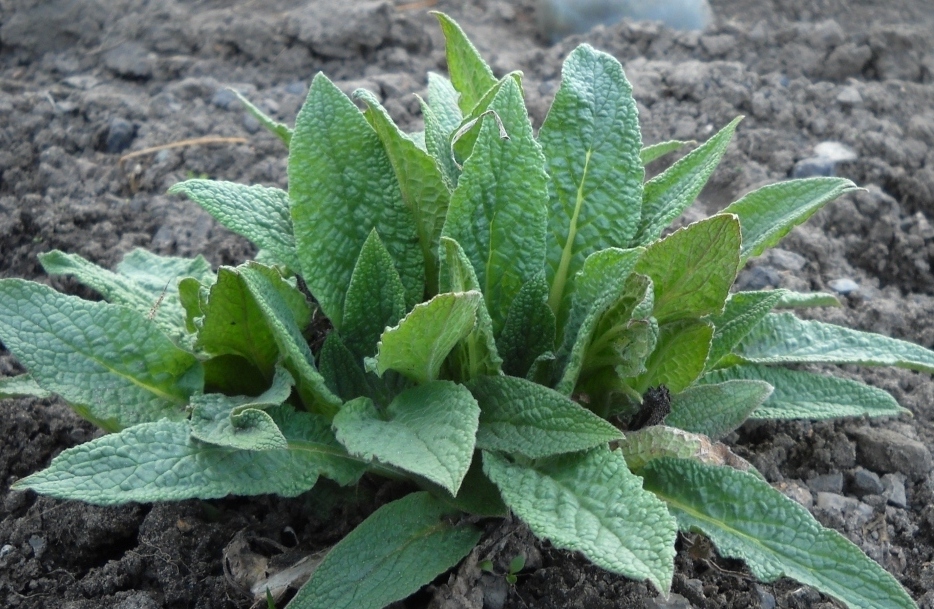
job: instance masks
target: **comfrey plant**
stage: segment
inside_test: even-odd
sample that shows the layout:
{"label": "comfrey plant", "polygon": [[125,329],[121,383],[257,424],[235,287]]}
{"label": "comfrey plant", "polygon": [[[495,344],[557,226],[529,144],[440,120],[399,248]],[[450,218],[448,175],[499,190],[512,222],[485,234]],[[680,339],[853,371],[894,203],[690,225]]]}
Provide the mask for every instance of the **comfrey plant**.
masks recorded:
{"label": "comfrey plant", "polygon": [[[348,486],[366,474],[410,480],[418,490],[377,510],[329,552],[290,607],[377,609],[411,593],[466,556],[481,537],[475,522],[512,512],[557,547],[578,551],[603,568],[670,591],[678,530],[706,535],[724,556],[741,559],[758,579],[794,578],[857,608],[916,607],[897,581],[840,534],[819,525],[807,510],[771,487],[754,469],[718,441],[745,420],[895,415],[904,412],[887,393],[863,384],[782,365],[805,363],[890,365],[934,373],[934,353],[909,343],[796,317],[785,308],[837,305],[833,296],[776,290],[730,293],[739,269],[828,202],[855,188],[847,179],[825,178],[787,181],[755,190],[713,216],[661,237],[671,222],[694,200],[724,153],[738,119],[647,183],[643,166],[679,142],[643,148],[630,86],[617,60],[582,44],[565,61],[561,87],[536,139],[527,114],[517,72],[498,80],[455,23],[440,13],[451,79],[429,74],[424,133],[403,134],[370,92],[357,91],[363,112],[322,74],[316,76],[292,130],[247,107],[289,146],[289,190],[193,179],[173,187],[260,247],[259,260],[213,272],[203,259],[184,260],[134,251],[112,272],[58,251],[41,256],[48,273],[73,275],[111,302],[88,302],[21,279],[0,280],[0,337],[30,373],[3,382],[4,394],[61,395],[82,416],[112,433],[59,454],[47,469],[17,482],[15,488],[99,504],[274,493],[291,497],[310,490],[321,475]],[[316,309],[334,328],[311,347],[306,332]]]}

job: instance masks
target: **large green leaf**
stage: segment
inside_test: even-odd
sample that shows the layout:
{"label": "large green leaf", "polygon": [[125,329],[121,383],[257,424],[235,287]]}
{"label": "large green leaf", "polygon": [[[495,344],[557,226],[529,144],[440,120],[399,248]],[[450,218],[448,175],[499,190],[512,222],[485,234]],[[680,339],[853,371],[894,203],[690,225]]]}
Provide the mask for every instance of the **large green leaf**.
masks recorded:
{"label": "large green leaf", "polygon": [[296,496],[312,488],[320,473],[343,484],[353,483],[362,473],[364,466],[347,455],[336,441],[325,420],[315,415],[297,412],[284,405],[269,411],[288,442],[288,448],[258,451],[241,450],[204,443],[192,438],[188,422],[163,421],[141,424],[66,450],[56,457],[47,469],[18,481],[15,488],[28,489],[62,499],[73,499],[101,505],[172,500],[221,498],[231,494],[250,495],[273,493],[284,496]]}
{"label": "large green leaf", "polygon": [[556,319],[548,304],[548,285],[542,273],[528,282],[522,287],[511,305],[497,342],[504,363],[502,368],[506,374],[523,378],[529,371],[535,360],[544,354],[555,351]]}
{"label": "large green leaf", "polygon": [[288,193],[280,189],[257,185],[249,186],[231,182],[198,179],[194,179],[176,184],[169,189],[169,194],[183,194],[197,203],[228,229],[248,239],[260,248],[266,249],[283,264],[293,271],[299,271],[299,262],[296,255]]}
{"label": "large green leaf", "polygon": [[659,334],[655,349],[649,357],[645,365],[646,371],[633,381],[633,388],[642,395],[648,388],[663,385],[674,393],[680,392],[698,378],[703,370],[710,347],[714,327],[709,323],[690,319],[686,319],[659,326]]}
{"label": "large green leaf", "polygon": [[380,609],[413,593],[462,559],[479,541],[482,532],[469,525],[455,524],[446,516],[453,510],[426,492],[418,492],[381,507],[336,545],[327,555],[306,584],[289,604],[289,609]]}
{"label": "large green leaf", "polygon": [[365,242],[352,274],[345,298],[343,318],[344,326],[341,335],[345,345],[359,358],[369,357],[375,354],[377,343],[383,331],[388,327],[395,326],[406,313],[404,287],[388,252],[374,229]]}
{"label": "large green leaf", "polygon": [[700,379],[700,383],[718,383],[735,379],[762,380],[774,386],[774,391],[762,405],[750,414],[753,419],[824,419],[851,416],[894,416],[909,412],[900,406],[892,396],[884,390],[855,381],[798,370],[794,370],[778,367],[751,365],[740,365],[720,369],[709,373]]}
{"label": "large green leaf", "polygon": [[654,283],[655,305],[653,313],[660,324],[690,317],[700,317],[721,312],[737,273],[741,240],[739,222],[734,215],[718,215],[692,224],[648,246],[634,271],[649,276]]}
{"label": "large green leaf", "polygon": [[427,152],[434,159],[442,174],[446,186],[452,189],[457,185],[461,169],[455,161],[450,138],[451,132],[433,108],[419,98],[422,113],[425,126],[425,147]]}
{"label": "large green leaf", "polygon": [[4,378],[0,379],[0,399],[16,398],[23,397],[46,398],[52,396],[51,392],[47,391],[38,385],[34,379],[28,374],[22,374],[17,376]]}
{"label": "large green leaf", "polygon": [[934,352],[913,343],[817,321],[804,321],[789,313],[769,314],[745,336],[734,351],[737,359],[745,362],[766,364],[783,363],[825,363],[893,366],[931,373],[934,372]]}
{"label": "large green leaf", "polygon": [[782,300],[785,290],[771,290],[767,291],[741,292],[732,294],[726,301],[722,314],[709,316],[709,321],[714,324],[715,330],[706,366],[708,370],[712,368],[725,356],[730,353],[743,337],[765,317]]}
{"label": "large green leaf", "polygon": [[450,80],[443,76],[434,72],[428,72],[427,100],[437,119],[442,132],[446,137],[453,133],[460,125],[463,119],[463,113],[458,104],[460,96]]}
{"label": "large green leaf", "polygon": [[858,188],[848,179],[831,177],[817,177],[805,179],[784,181],[762,187],[744,196],[724,209],[722,213],[732,213],[739,217],[742,228],[742,242],[741,262],[745,263],[748,258],[760,255],[767,249],[775,245],[796,226],[804,222],[827,203]]}
{"label": "large green leaf", "polygon": [[456,495],[473,457],[480,409],[472,395],[464,386],[448,381],[433,381],[402,391],[381,413],[368,398],[359,398],[344,405],[333,421],[338,439],[350,453],[369,461],[375,459],[424,477]]}
{"label": "large green leaf", "polygon": [[671,412],[665,419],[665,424],[688,431],[706,435],[714,440],[718,440],[741,425],[753,412],[763,404],[772,392],[772,387],[769,383],[759,380],[729,380],[721,383],[700,385],[689,387],[671,397]]}
{"label": "large green leaf", "polygon": [[584,450],[621,438],[622,434],[612,425],[558,392],[524,379],[506,376],[491,377],[487,376],[474,379],[466,385],[479,404],[481,410],[477,444],[478,448],[523,455],[533,459],[559,454]]}
{"label": "large green leaf", "polygon": [[439,21],[446,43],[446,56],[448,69],[454,89],[460,93],[459,106],[464,115],[470,113],[488,90],[492,88],[497,82],[492,70],[480,56],[477,50],[464,33],[460,26],[444,13],[436,12],[434,14]]}
{"label": "large green leaf", "polygon": [[296,381],[299,392],[306,407],[331,418],[340,406],[341,400],[329,390],[323,378],[314,365],[314,358],[289,306],[286,294],[291,294],[294,288],[285,282],[274,270],[252,263],[240,270],[241,276],[259,308],[277,344],[285,367]]}
{"label": "large green leaf", "polygon": [[699,531],[710,537],[722,555],[744,560],[758,580],[769,582],[785,576],[814,587],[858,609],[899,608],[916,608],[915,604],[893,576],[864,554],[857,546],[835,531],[822,527],[805,508],[774,489],[766,482],[749,473],[678,459],[657,459],[642,469],[646,488],[664,500],[678,520],[681,530]]}
{"label": "large green leaf", "polygon": [[450,193],[437,163],[428,153],[417,146],[413,140],[399,129],[374,95],[368,91],[362,89],[355,92],[354,97],[363,101],[368,105],[364,115],[381,140],[394,170],[401,190],[402,198],[411,210],[416,222],[419,240],[425,262],[425,280],[427,293],[432,296],[438,292],[438,244],[450,197]]}
{"label": "large green leaf", "polygon": [[544,263],[547,216],[547,194],[543,155],[535,140],[519,87],[513,79],[507,79],[489,106],[509,133],[509,139],[502,139],[494,116],[483,117],[479,135],[472,154],[467,160],[452,198],[442,234],[458,242],[473,265],[492,319],[494,335],[499,334],[512,301],[525,283],[541,272]]}
{"label": "large green leaf", "polygon": [[712,465],[731,467],[740,471],[748,471],[755,475],[759,475],[751,464],[735,454],[724,443],[711,441],[707,436],[664,425],[653,425],[636,431],[628,431],[618,445],[631,471],[640,476],[647,464],[657,459],[670,458],[689,459]]}
{"label": "large green leaf", "polygon": [[176,347],[146,316],[128,308],[103,302],[91,302],[59,293],[46,286],[17,279],[2,279],[0,283],[0,340],[16,357],[42,389],[58,394],[71,403],[79,414],[109,431],[164,418],[176,420],[184,418],[189,397],[203,387],[203,368],[193,355]]}
{"label": "large green leaf", "polygon": [[607,247],[626,247],[635,235],[640,221],[644,172],[639,156],[641,143],[636,104],[632,96],[632,90],[617,59],[585,44],[579,46],[566,58],[562,71],[563,80],[539,135],[549,176],[550,209],[548,230],[547,277],[551,289],[549,303],[555,313],[570,306],[568,283],[582,267],[587,256]]}
{"label": "large green leaf", "polygon": [[581,552],[596,565],[637,580],[648,579],[663,595],[669,591],[674,569],[676,523],[661,501],[643,489],[641,479],[630,472],[622,455],[602,447],[591,451],[544,459],[533,468],[513,463],[492,453],[484,452],[484,471],[499,488],[506,503],[531,529],[538,537],[550,539],[555,546]]}
{"label": "large green leaf", "polygon": [[477,310],[483,298],[478,291],[440,294],[429,301],[415,306],[397,326],[388,329],[382,334],[374,364],[376,373],[382,375],[388,370],[394,370],[419,383],[424,383],[437,379],[442,365],[454,346],[471,332],[477,322]]}
{"label": "large green leaf", "polygon": [[395,265],[406,291],[406,304],[410,306],[422,300],[424,289],[424,262],[414,215],[404,200],[393,167],[377,134],[354,104],[329,80],[320,73],[313,80],[307,99],[297,118],[288,161],[289,193],[298,257],[304,279],[325,313],[337,329],[341,329],[345,292],[361,249],[372,229],[376,228]]}
{"label": "large green leaf", "polygon": [[673,220],[679,216],[696,198],[719,163],[736,128],[742,117],[735,119],[706,142],[679,160],[665,171],[645,184],[640,228],[632,243],[636,245],[645,245],[657,239]]}

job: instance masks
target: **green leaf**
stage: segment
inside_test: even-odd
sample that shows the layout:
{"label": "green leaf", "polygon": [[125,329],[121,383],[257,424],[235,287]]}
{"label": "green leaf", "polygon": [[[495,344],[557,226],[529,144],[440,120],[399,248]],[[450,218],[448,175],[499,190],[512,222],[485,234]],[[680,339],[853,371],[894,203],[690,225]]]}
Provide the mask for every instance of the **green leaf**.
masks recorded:
{"label": "green leaf", "polygon": [[354,104],[329,80],[320,73],[313,80],[307,99],[297,118],[288,161],[289,191],[297,251],[303,278],[335,328],[341,330],[345,292],[361,249],[372,229],[376,228],[395,265],[406,291],[406,305],[411,306],[423,298],[425,269],[415,218],[403,198],[393,167],[377,134]]}
{"label": "green leaf", "polygon": [[673,393],[680,392],[692,383],[703,371],[712,340],[713,326],[709,323],[690,319],[659,325],[659,335],[656,347],[646,362],[646,372],[634,380],[633,388],[642,395],[650,387],[664,385]]}
{"label": "green leaf", "polygon": [[803,506],[788,498],[754,475],[727,468],[709,466],[686,460],[660,459],[648,464],[643,471],[646,488],[665,500],[682,530],[701,531],[713,541],[722,556],[744,560],[758,580],[770,582],[784,576],[811,586],[844,602],[850,607],[862,609],[893,608],[916,608],[915,604],[894,577],[864,554],[857,546],[835,531],[822,527]]}
{"label": "green leaf", "polygon": [[640,430],[627,432],[624,439],[617,443],[631,471],[640,475],[647,464],[657,459],[670,458],[688,459],[711,465],[728,467],[758,475],[755,469],[748,462],[734,454],[727,446],[719,442],[713,442],[706,436],[689,432],[665,425],[653,425]]}
{"label": "green leaf", "polygon": [[474,379],[466,385],[479,404],[481,410],[477,444],[478,448],[523,455],[532,459],[589,449],[621,438],[622,434],[612,425],[558,392],[524,379],[506,376],[491,377],[487,376]]}
{"label": "green leaf", "polygon": [[239,101],[247,112],[255,118],[265,128],[273,134],[280,138],[287,147],[289,147],[293,131],[287,125],[277,122],[263,112],[239,92],[234,89],[230,88],[228,90],[234,93]]}
{"label": "green leaf", "polygon": [[635,271],[649,276],[654,283],[655,305],[653,314],[661,324],[691,317],[700,317],[721,312],[739,268],[740,226],[736,216],[717,215],[710,218],[696,222],[650,245],[636,266]]}
{"label": "green leaf", "polygon": [[661,501],[643,489],[641,479],[630,472],[622,455],[604,448],[546,459],[531,468],[512,463],[489,452],[484,452],[484,470],[500,490],[508,506],[525,522],[538,537],[550,539],[555,546],[581,552],[596,565],[637,580],[648,579],[663,595],[669,591],[674,569],[676,523]]}
{"label": "green leaf", "polygon": [[482,532],[469,525],[455,525],[446,517],[452,510],[426,492],[412,494],[381,507],[336,545],[326,556],[306,584],[289,604],[289,609],[380,609],[413,593],[461,560],[479,541]]}
{"label": "green leaf", "polygon": [[916,344],[871,333],[854,330],[822,322],[800,320],[791,313],[769,314],[746,335],[734,351],[737,360],[753,363],[771,364],[776,363],[823,363],[892,366],[930,373],[934,372],[934,352]]}
{"label": "green leaf", "polygon": [[278,367],[272,384],[264,393],[256,397],[240,396],[232,397],[215,393],[192,396],[191,434],[193,438],[210,444],[238,449],[257,451],[288,448],[287,441],[270,415],[262,410],[280,405],[289,398],[294,381],[287,371]]}
{"label": "green leaf", "polygon": [[631,274],[626,281],[625,289],[616,302],[601,315],[591,343],[587,348],[584,363],[584,370],[593,369],[607,366],[614,368],[619,376],[625,377],[638,375],[645,371],[645,362],[648,356],[655,348],[658,336],[658,323],[651,316],[654,305],[654,291],[651,279],[642,274]]}
{"label": "green leaf", "polygon": [[665,424],[688,431],[706,435],[715,441],[720,439],[738,427],[758,408],[762,405],[773,391],[772,384],[759,380],[729,380],[721,383],[693,386],[671,396],[671,412],[665,419]]}
{"label": "green leaf", "polygon": [[826,307],[838,307],[842,306],[840,302],[834,294],[818,292],[812,293],[800,293],[782,289],[777,291],[781,292],[781,298],[775,307],[780,309],[793,308]]}
{"label": "green leaf", "polygon": [[750,257],[757,256],[775,245],[796,226],[804,222],[827,203],[847,193],[857,190],[857,186],[845,178],[827,177],[811,178],[785,181],[765,186],[750,193],[728,206],[722,213],[732,213],[739,217],[742,228],[742,243],[741,262],[745,263]]}
{"label": "green leaf", "polygon": [[109,431],[162,418],[178,420],[184,417],[189,397],[203,387],[203,369],[193,355],[178,348],[144,315],[122,306],[99,302],[91,302],[59,293],[46,286],[17,279],[2,279],[0,283],[0,339],[43,389],[58,394],[73,405],[80,415]]}
{"label": "green leaf", "polygon": [[176,184],[169,189],[169,194],[183,194],[197,203],[228,229],[248,239],[260,248],[268,250],[280,263],[297,272],[300,268],[296,253],[290,209],[289,194],[281,189],[257,185],[249,186],[231,182],[195,179]]}
{"label": "green leaf", "polygon": [[64,451],[54,459],[47,469],[18,481],[15,488],[28,489],[62,499],[73,499],[100,505],[115,505],[133,501],[140,502],[220,498],[229,495],[254,495],[272,493],[291,498],[311,489],[320,473],[347,485],[358,479],[363,470],[362,464],[350,458],[336,442],[325,420],[315,415],[296,412],[289,407],[270,408],[270,413],[289,443],[289,449],[254,451],[240,450],[204,443],[192,438],[188,422],[161,421],[134,426]]}
{"label": "green leaf", "polygon": [[483,472],[482,455],[481,451],[475,451],[473,460],[456,496],[452,497],[439,486],[435,491],[433,483],[422,484],[439,499],[450,505],[459,511],[478,516],[490,518],[506,518],[509,514],[509,509],[502,500],[499,490],[496,486]]}
{"label": "green leaf", "polygon": [[632,96],[632,89],[616,59],[585,44],[577,47],[566,59],[562,71],[562,83],[539,134],[549,176],[550,209],[548,230],[547,277],[551,289],[549,304],[555,313],[570,306],[568,283],[582,267],[587,256],[607,247],[626,247],[635,235],[640,221],[644,171],[639,155],[641,143],[636,104]]}
{"label": "green leaf", "polygon": [[197,279],[187,277],[180,280],[178,284],[178,297],[180,306],[184,309],[185,321],[185,328],[190,333],[194,333],[198,331],[198,326],[195,320],[203,316],[203,312],[201,308],[202,300],[203,296],[202,291],[207,291]]}
{"label": "green leaf", "polygon": [[443,76],[434,72],[428,72],[427,96],[429,105],[434,112],[442,132],[446,137],[453,133],[461,124],[464,115],[458,104],[460,96],[450,80]]}
{"label": "green leaf", "polygon": [[346,402],[362,396],[373,398],[373,390],[362,362],[344,345],[337,332],[330,332],[326,337],[319,356],[319,369],[329,389],[336,395]]}
{"label": "green leaf", "polygon": [[359,398],[344,405],[333,421],[338,440],[352,453],[368,461],[375,459],[424,477],[438,484],[453,494],[457,492],[472,460],[480,410],[475,399],[465,387],[449,381],[434,381],[402,391],[381,413],[368,398]]}
{"label": "green leaf", "polygon": [[457,184],[460,174],[460,168],[454,158],[450,138],[451,133],[432,107],[419,97],[420,105],[425,126],[425,147],[427,152],[436,162],[441,172],[447,187],[453,189]]}
{"label": "green leaf", "polygon": [[545,353],[554,352],[556,335],[556,319],[548,304],[548,285],[542,273],[528,282],[522,287],[511,305],[498,341],[499,349],[504,361],[503,370],[506,374],[518,377],[525,377],[535,360]]}
{"label": "green leaf", "polygon": [[696,141],[685,141],[671,140],[643,147],[640,151],[640,159],[643,165],[647,165],[652,162],[665,155],[678,150],[686,146],[696,145]]}
{"label": "green leaf", "polygon": [[381,376],[388,370],[396,370],[419,384],[437,379],[442,364],[455,345],[469,334],[476,324],[478,307],[483,297],[478,291],[440,294],[429,301],[415,306],[398,326],[388,329],[382,334],[375,360],[375,371]]}
{"label": "green leaf", "polygon": [[406,313],[404,287],[388,252],[374,229],[364,243],[350,280],[345,299],[343,316],[344,326],[341,335],[345,345],[359,358],[374,356],[381,333],[388,327],[395,326]]}
{"label": "green leaf", "polygon": [[49,397],[53,394],[40,387],[30,375],[26,374],[22,374],[17,376],[0,379],[0,399],[17,398],[22,397],[45,398]]}
{"label": "green leaf", "polygon": [[785,290],[742,292],[731,294],[726,302],[722,313],[707,318],[714,324],[715,330],[706,365],[707,369],[713,369],[722,358],[730,353],[733,349],[781,300]]}
{"label": "green leaf", "polygon": [[544,161],[540,148],[534,139],[520,90],[513,79],[508,79],[490,105],[505,127],[511,139],[501,140],[496,122],[491,115],[482,119],[482,127],[473,152],[465,164],[456,189],[452,195],[447,218],[442,234],[458,242],[473,265],[492,319],[494,335],[498,336],[512,301],[523,285],[541,271],[544,262],[546,221],[546,176],[543,169]]}
{"label": "green leaf", "polygon": [[716,383],[736,379],[762,380],[774,386],[774,391],[762,405],[751,414],[752,419],[823,419],[853,416],[894,416],[910,412],[900,406],[890,394],[883,390],[855,381],[798,370],[766,366],[743,365],[724,368],[709,373],[700,379],[701,383]]}
{"label": "green leaf", "polygon": [[446,43],[446,56],[448,69],[454,89],[460,93],[459,106],[463,114],[468,114],[480,101],[484,94],[496,84],[496,79],[491,69],[480,56],[476,48],[468,39],[459,25],[442,12],[433,12],[440,24]]}
{"label": "green leaf", "polygon": [[742,116],[738,117],[703,144],[675,163],[665,171],[645,184],[640,228],[632,243],[636,245],[645,245],[657,239],[668,225],[676,218],[694,201],[719,163]]}
{"label": "green leaf", "polygon": [[[469,379],[483,374],[496,375],[500,373],[502,363],[493,334],[492,320],[482,295],[477,308],[477,322],[475,326],[461,343],[455,347],[455,352],[460,351],[455,357],[461,360],[463,367],[458,378]],[[441,265],[440,288],[442,292],[456,292],[479,291],[479,283],[471,263],[458,243],[450,238],[441,237]]]}
{"label": "green leaf", "polygon": [[[459,126],[449,138],[450,148],[453,153],[453,159],[457,162],[463,163],[471,154],[482,128],[482,118],[489,115],[495,120],[499,117],[491,105],[507,82],[514,81],[520,92],[522,91],[522,72],[516,71],[504,76],[490,89],[483,96],[471,112],[466,115]],[[509,134],[499,121],[497,127],[501,139],[508,139]]]}
{"label": "green leaf", "polygon": [[299,392],[306,407],[313,412],[318,412],[331,418],[340,406],[341,400],[329,390],[323,378],[314,365],[314,359],[310,349],[301,332],[284,294],[288,294],[295,289],[278,276],[275,270],[262,267],[253,263],[240,270],[241,276],[259,308],[278,346],[285,367],[296,381]]}
{"label": "green leaf", "polygon": [[433,295],[438,292],[438,249],[440,236],[450,198],[450,193],[438,164],[426,151],[419,148],[411,138],[401,132],[373,94],[362,89],[354,93],[354,98],[363,100],[368,107],[364,115],[381,140],[391,163],[401,190],[402,197],[414,216],[425,265],[425,283],[428,294]]}

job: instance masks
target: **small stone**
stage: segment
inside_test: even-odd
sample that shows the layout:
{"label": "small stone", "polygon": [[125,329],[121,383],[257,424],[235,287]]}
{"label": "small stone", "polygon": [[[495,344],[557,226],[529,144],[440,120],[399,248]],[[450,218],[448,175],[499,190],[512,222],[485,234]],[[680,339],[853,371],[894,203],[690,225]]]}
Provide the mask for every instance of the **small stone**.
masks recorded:
{"label": "small stone", "polygon": [[773,267],[766,265],[761,265],[749,269],[745,269],[739,273],[736,284],[738,289],[743,290],[761,290],[770,287],[779,287],[781,281],[781,277],[778,271]]}
{"label": "small stone", "polygon": [[290,94],[299,96],[304,97],[307,92],[307,87],[305,83],[301,81],[295,81],[288,83],[285,87],[285,92]]}
{"label": "small stone", "polygon": [[883,495],[886,499],[889,505],[905,509],[907,506],[907,502],[905,484],[905,475],[898,473],[894,474],[886,474],[882,476],[881,481],[884,487]]}
{"label": "small stone", "polygon": [[261,126],[260,122],[251,114],[248,113],[244,113],[243,119],[242,123],[245,130],[251,134],[255,134],[260,130]]}
{"label": "small stone", "polygon": [[121,118],[115,118],[110,121],[107,137],[105,144],[105,148],[108,153],[115,154],[120,153],[129,148],[136,136],[136,126],[128,121]]}
{"label": "small stone", "polygon": [[139,44],[131,42],[125,42],[104,53],[103,61],[106,67],[122,77],[132,79],[143,80],[151,78],[153,73],[153,61],[146,48]]}
{"label": "small stone", "polygon": [[852,433],[857,443],[857,456],[862,466],[874,471],[889,473],[902,473],[912,480],[924,478],[934,467],[934,461],[929,451],[925,445],[896,432],[887,429],[864,427]]}
{"label": "small stone", "polygon": [[15,547],[9,544],[4,544],[0,549],[0,559],[4,558],[13,552]]}
{"label": "small stone", "polygon": [[813,504],[813,495],[806,487],[795,481],[791,481],[785,480],[774,485],[776,489],[787,497],[809,509]]}
{"label": "small stone", "polygon": [[842,295],[847,295],[859,290],[859,285],[853,280],[849,278],[839,278],[828,282],[828,287],[834,291]]}
{"label": "small stone", "polygon": [[794,252],[778,248],[773,248],[767,252],[768,259],[771,265],[781,270],[796,272],[802,270],[807,262],[806,258]]}
{"label": "small stone", "polygon": [[46,549],[47,543],[44,538],[36,535],[32,535],[28,540],[28,543],[32,549],[33,553],[36,558],[40,558]]}
{"label": "small stone", "polygon": [[653,599],[649,599],[645,606],[648,609],[692,609],[692,605],[688,599],[681,595],[676,593],[670,593],[668,599],[665,599],[661,596]]}
{"label": "small stone", "polygon": [[843,514],[849,511],[855,510],[859,507],[860,501],[854,498],[844,496],[836,493],[824,492],[818,492],[815,504],[817,508],[824,510]]}
{"label": "small stone", "polygon": [[479,582],[479,585],[483,592],[483,609],[500,609],[504,606],[509,593],[509,585],[504,576],[491,574],[487,573],[482,576]]}
{"label": "small stone", "polygon": [[874,472],[862,468],[858,468],[853,472],[852,483],[852,490],[856,495],[861,497],[865,495],[879,495],[883,493],[884,487],[880,477]]}
{"label": "small stone", "polygon": [[863,98],[857,89],[851,86],[847,86],[842,88],[835,98],[837,102],[844,106],[857,106],[863,104]]}
{"label": "small stone", "polygon": [[835,473],[816,476],[807,481],[809,489],[813,492],[827,492],[840,494],[843,490],[843,474],[839,472]]}
{"label": "small stone", "polygon": [[756,585],[756,591],[760,602],[759,609],[775,609],[777,605],[774,595],[760,585]]}
{"label": "small stone", "polygon": [[228,88],[223,88],[217,90],[213,95],[210,101],[211,104],[228,111],[233,106],[238,105],[238,100],[234,91]]}
{"label": "small stone", "polygon": [[835,169],[836,163],[823,157],[810,157],[798,161],[794,166],[791,173],[791,178],[824,177],[831,177],[835,175]]}
{"label": "small stone", "polygon": [[853,161],[857,159],[858,155],[849,147],[837,141],[822,141],[814,147],[814,152],[816,156],[838,163]]}

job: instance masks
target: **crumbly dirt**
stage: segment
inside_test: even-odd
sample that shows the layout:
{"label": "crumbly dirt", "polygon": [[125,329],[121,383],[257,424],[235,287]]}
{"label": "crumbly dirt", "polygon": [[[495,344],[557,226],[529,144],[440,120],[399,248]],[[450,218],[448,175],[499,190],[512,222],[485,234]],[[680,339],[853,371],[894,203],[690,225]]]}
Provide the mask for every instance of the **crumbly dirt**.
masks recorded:
{"label": "crumbly dirt", "polygon": [[[324,71],[346,91],[369,87],[404,128],[420,127],[418,103],[411,93],[424,91],[427,70],[444,71],[441,35],[424,7],[382,0],[163,1],[127,0],[0,0],[0,276],[46,281],[67,292],[95,297],[71,281],[44,277],[35,255],[58,247],[110,268],[135,246],[170,255],[205,255],[214,265],[238,263],[255,253],[250,244],[228,232],[192,204],[164,193],[172,183],[194,176],[286,186],[285,149],[241,110],[224,88],[233,85],[274,117],[292,122],[314,72]],[[717,23],[704,34],[672,32],[656,24],[619,24],[547,46],[535,35],[534,0],[438,0],[435,6],[457,18],[499,74],[521,68],[532,117],[540,125],[559,81],[562,57],[583,40],[620,58],[635,89],[647,144],[672,138],[703,140],[740,113],[746,116],[722,165],[683,222],[715,211],[751,189],[827,163],[811,158],[820,141],[841,141],[858,156],[831,168],[867,189],[832,204],[786,238],[779,251],[752,261],[739,280],[743,286],[845,291],[843,308],[810,312],[809,316],[934,346],[934,70],[934,15],[929,0],[711,0]],[[12,482],[43,467],[62,450],[99,434],[57,399],[0,401],[0,605],[13,608],[225,609],[250,607],[251,602],[224,573],[223,550],[242,532],[258,553],[312,552],[338,540],[380,502],[400,491],[367,481],[352,490],[325,486],[293,501],[269,497],[102,508],[9,491]],[[841,531],[897,577],[924,608],[934,607],[934,482],[929,470],[934,441],[934,385],[929,375],[900,370],[847,368],[841,373],[889,390],[913,415],[896,419],[747,424],[727,439],[776,486],[807,505],[821,522]],[[478,570],[476,557],[399,607],[517,608],[690,607],[706,608],[835,607],[834,601],[794,582],[756,583],[739,563],[722,559],[699,542],[681,539],[673,595],[665,602],[646,584],[607,574],[574,555],[531,540],[521,525],[492,528],[484,547],[501,569],[519,551],[531,557],[514,587]],[[245,138],[243,142],[171,148],[121,160],[128,152],[204,136]],[[0,375],[22,371],[8,353],[1,352]]]}

